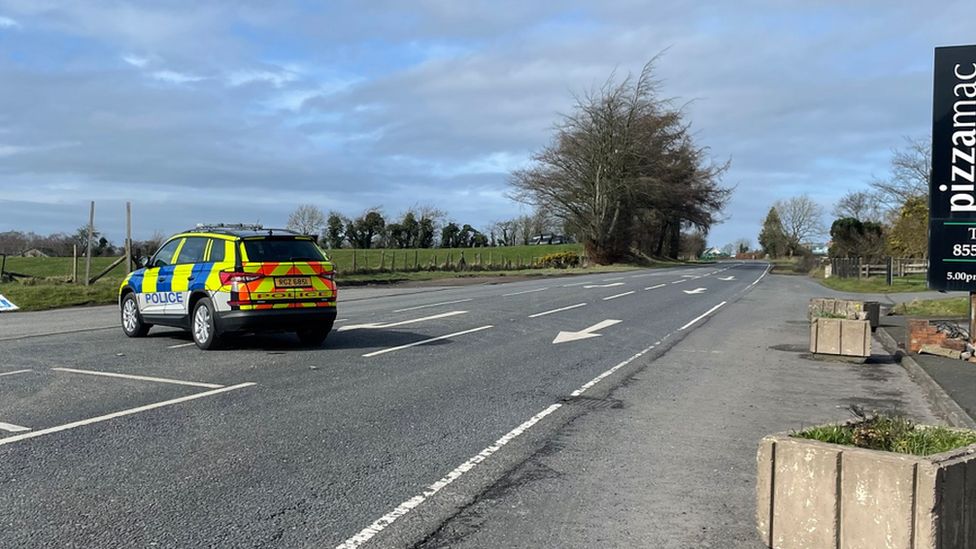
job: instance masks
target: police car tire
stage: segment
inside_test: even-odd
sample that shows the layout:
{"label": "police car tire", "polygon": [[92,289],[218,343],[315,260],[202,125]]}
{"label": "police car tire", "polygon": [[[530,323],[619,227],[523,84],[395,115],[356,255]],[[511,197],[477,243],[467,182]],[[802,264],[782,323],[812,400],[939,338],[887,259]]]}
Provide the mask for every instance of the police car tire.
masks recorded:
{"label": "police car tire", "polygon": [[311,328],[301,329],[295,332],[302,344],[309,345],[321,345],[327,338],[332,328],[332,322],[327,325]]}
{"label": "police car tire", "polygon": [[[190,330],[195,344],[202,350],[207,350],[216,348],[219,340],[216,329],[214,310],[211,299],[204,297],[195,302],[190,321]],[[200,321],[206,325],[204,330],[197,326],[198,318],[198,314],[201,315]],[[205,338],[201,339],[202,331],[205,331]]]}
{"label": "police car tire", "polygon": [[[148,333],[152,325],[144,322],[138,309],[138,303],[134,293],[129,293],[122,299],[121,314],[121,322],[124,334],[130,337],[145,337]],[[131,302],[131,313],[134,317],[130,328],[126,322],[126,310],[129,302]]]}

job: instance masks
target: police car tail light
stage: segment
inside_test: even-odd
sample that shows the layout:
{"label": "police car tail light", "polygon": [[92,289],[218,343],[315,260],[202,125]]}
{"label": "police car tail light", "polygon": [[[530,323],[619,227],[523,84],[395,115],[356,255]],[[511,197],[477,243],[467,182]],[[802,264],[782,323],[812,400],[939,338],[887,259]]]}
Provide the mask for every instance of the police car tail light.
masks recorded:
{"label": "police car tail light", "polygon": [[239,272],[223,271],[219,273],[222,286],[223,285],[235,285],[239,283],[248,283],[264,277],[264,275],[257,273]]}

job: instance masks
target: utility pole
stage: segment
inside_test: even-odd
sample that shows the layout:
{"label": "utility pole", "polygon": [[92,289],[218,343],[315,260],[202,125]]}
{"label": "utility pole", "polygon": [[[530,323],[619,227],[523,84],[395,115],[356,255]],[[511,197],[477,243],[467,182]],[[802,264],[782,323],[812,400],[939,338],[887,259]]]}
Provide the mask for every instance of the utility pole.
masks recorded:
{"label": "utility pole", "polygon": [[125,250],[126,273],[132,272],[132,251],[131,228],[131,203],[126,201],[126,227]]}
{"label": "utility pole", "polygon": [[90,215],[87,236],[86,266],[85,271],[85,278],[84,283],[86,286],[90,285],[92,250],[92,243],[94,231],[95,201],[92,201],[90,205]]}

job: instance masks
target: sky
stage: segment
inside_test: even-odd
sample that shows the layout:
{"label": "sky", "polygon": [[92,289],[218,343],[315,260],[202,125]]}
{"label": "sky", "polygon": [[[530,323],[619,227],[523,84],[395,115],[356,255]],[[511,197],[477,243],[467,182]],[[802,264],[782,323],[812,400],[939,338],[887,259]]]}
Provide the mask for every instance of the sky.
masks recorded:
{"label": "sky", "polygon": [[660,53],[656,68],[663,95],[683,104],[697,140],[716,162],[732,161],[723,181],[736,191],[708,241],[719,246],[743,237],[755,242],[763,218],[774,200],[806,194],[829,210],[840,196],[886,174],[892,149],[930,133],[933,47],[976,43],[973,1],[788,1],[687,2],[620,0],[546,2],[425,0],[407,2],[123,1],[0,0],[0,231],[70,232],[87,222],[89,200],[96,201],[96,226],[117,243],[124,236],[124,202],[132,201],[134,239],[172,233],[202,222],[255,222],[282,227],[293,209],[304,202],[353,216],[378,205],[392,217],[415,204],[444,209],[453,220],[482,227],[529,211],[508,197],[510,171],[530,165],[532,154],[547,144],[560,114],[572,112],[574,95],[598,88],[612,75],[626,76]]}

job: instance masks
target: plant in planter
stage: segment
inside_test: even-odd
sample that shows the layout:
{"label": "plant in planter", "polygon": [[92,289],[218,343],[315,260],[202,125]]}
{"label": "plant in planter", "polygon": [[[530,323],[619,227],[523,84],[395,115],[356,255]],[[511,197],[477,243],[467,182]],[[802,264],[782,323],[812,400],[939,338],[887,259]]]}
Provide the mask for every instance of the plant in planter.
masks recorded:
{"label": "plant in planter", "polygon": [[760,535],[765,545],[778,549],[900,548],[911,549],[960,549],[976,547],[976,432],[942,427],[919,426],[906,419],[887,416],[862,417],[846,424],[824,425],[789,434],[775,435],[764,438],[758,451],[757,522]]}

